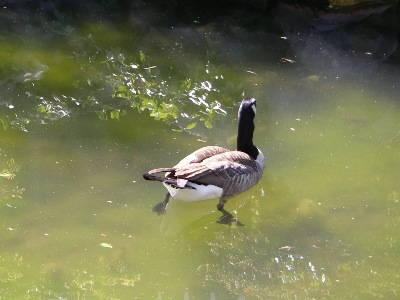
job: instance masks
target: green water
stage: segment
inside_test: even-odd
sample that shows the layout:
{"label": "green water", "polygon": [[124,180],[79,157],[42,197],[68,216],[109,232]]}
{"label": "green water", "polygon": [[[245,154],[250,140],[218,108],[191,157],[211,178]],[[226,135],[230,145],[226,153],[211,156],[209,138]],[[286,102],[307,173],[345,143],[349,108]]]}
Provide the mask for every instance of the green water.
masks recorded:
{"label": "green water", "polygon": [[[30,16],[20,19],[10,33],[2,32],[1,117],[9,122],[7,130],[1,130],[0,161],[0,299],[334,299],[396,299],[400,292],[399,260],[400,194],[400,108],[398,96],[400,89],[396,77],[398,66],[378,65],[379,77],[373,72],[340,75],[328,66],[310,67],[304,62],[291,66],[266,59],[257,64],[240,52],[247,38],[211,42],[210,49],[217,55],[204,54],[196,47],[177,45],[171,30],[165,27],[133,34],[136,23],[127,28],[107,21],[72,23],[71,28]],[[244,93],[257,98],[255,141],[266,157],[266,169],[263,179],[256,187],[230,200],[225,206],[246,226],[227,226],[215,223],[221,214],[215,208],[217,200],[194,203],[171,201],[166,215],[159,216],[151,211],[152,206],[164,199],[166,191],[157,183],[143,181],[142,174],[152,168],[172,166],[184,156],[204,145],[214,144],[235,149],[237,107]],[[118,69],[105,70],[103,56],[94,54],[97,46],[100,52],[114,51],[125,56],[142,51],[163,70],[160,75],[170,87],[179,85],[186,76],[197,82],[190,69],[215,67],[215,74],[224,74],[219,87],[210,97],[217,97],[226,112],[212,119],[212,128],[199,124],[192,130],[181,130],[190,122],[177,115],[178,123],[158,121],[148,113],[110,102],[112,91],[104,87],[102,77],[113,73],[119,77]],[[104,106],[92,104],[81,110],[56,99],[83,99],[89,94]],[[232,48],[237,42],[240,61],[223,58],[219,42]],[[104,103],[122,110],[119,119],[113,118]],[[217,26],[201,26],[195,30],[218,34]],[[51,109],[45,115],[40,107],[47,103]],[[191,26],[182,26],[181,31],[188,36]],[[187,114],[197,108],[187,107]]]}

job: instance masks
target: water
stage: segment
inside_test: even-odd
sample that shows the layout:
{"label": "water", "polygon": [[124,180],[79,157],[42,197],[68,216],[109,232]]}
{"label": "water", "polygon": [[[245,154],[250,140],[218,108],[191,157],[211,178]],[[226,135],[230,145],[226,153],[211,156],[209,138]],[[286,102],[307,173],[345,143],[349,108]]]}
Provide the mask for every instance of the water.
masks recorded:
{"label": "water", "polygon": [[[198,25],[179,23],[169,26],[158,10],[149,10],[130,15],[128,23],[113,23],[103,16],[81,22],[55,20],[51,22],[42,15],[20,15],[3,10],[3,18],[15,20],[12,30],[2,31],[1,118],[7,121],[8,129],[1,131],[0,164],[0,248],[0,298],[11,299],[303,299],[397,298],[400,291],[398,269],[400,194],[398,179],[400,167],[400,123],[398,65],[335,46],[328,37],[345,33],[341,30],[328,33],[304,30],[300,32],[302,42],[294,42],[293,31],[277,32],[248,29],[229,18]],[[151,207],[165,198],[163,186],[142,180],[142,174],[153,167],[170,166],[192,151],[207,144],[235,148],[236,115],[242,92],[257,99],[255,142],[266,157],[266,173],[256,187],[230,200],[226,206],[245,226],[226,226],[215,223],[221,214],[216,209],[217,200],[194,203],[171,201],[166,215],[158,216],[151,211]],[[157,121],[145,108],[141,113],[112,98],[112,79],[126,76],[127,68],[115,62],[115,68],[103,64],[109,52],[137,62],[141,50],[146,56],[146,67],[158,66],[144,75],[150,89],[173,90],[175,105],[186,104],[184,111],[190,118],[177,115],[177,123]],[[210,128],[192,114],[206,106],[192,106],[179,86],[188,77],[197,89],[194,98],[220,102],[223,110],[212,116]],[[197,88],[207,81],[217,90]],[[182,130],[194,120],[198,125],[190,131]],[[230,24],[230,33],[217,24]],[[285,43],[293,43],[290,53]],[[279,42],[279,55],[273,48]],[[209,46],[202,44],[206,35]],[[121,115],[110,115],[113,110]]]}

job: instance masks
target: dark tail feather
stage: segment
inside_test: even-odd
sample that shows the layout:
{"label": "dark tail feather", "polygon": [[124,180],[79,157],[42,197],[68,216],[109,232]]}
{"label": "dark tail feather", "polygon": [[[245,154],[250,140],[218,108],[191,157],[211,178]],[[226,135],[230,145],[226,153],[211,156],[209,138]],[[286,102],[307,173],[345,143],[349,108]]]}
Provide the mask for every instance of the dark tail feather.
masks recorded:
{"label": "dark tail feather", "polygon": [[172,168],[158,168],[156,169],[151,170],[147,173],[149,174],[160,173],[171,172],[175,172],[176,169]]}
{"label": "dark tail feather", "polygon": [[158,181],[163,182],[167,179],[165,177],[161,177],[153,175],[151,174],[159,173],[163,173],[170,172],[174,173],[176,169],[172,168],[159,168],[151,170],[147,173],[142,175],[145,180]]}
{"label": "dark tail feather", "polygon": [[163,177],[161,177],[153,175],[146,173],[147,174],[143,174],[143,178],[146,180],[154,181],[158,181],[162,182],[166,179]]}
{"label": "dark tail feather", "polygon": [[178,185],[177,180],[178,179],[173,178],[169,178],[156,176],[148,173],[144,174],[143,173],[143,178],[146,180],[164,182],[162,183],[166,183],[174,187],[175,188],[180,189],[184,188],[195,189],[194,187],[190,186],[185,186],[183,187]]}

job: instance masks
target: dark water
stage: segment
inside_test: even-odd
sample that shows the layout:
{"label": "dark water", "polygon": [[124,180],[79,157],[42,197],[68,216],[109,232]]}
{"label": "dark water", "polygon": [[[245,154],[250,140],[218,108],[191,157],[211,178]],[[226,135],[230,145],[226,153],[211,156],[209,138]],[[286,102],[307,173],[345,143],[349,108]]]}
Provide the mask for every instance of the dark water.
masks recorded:
{"label": "dark water", "polygon": [[[396,28],[389,32],[375,26],[377,16],[334,28],[305,23],[304,12],[285,6],[276,9],[273,21],[260,12],[227,14],[213,17],[211,13],[197,16],[193,10],[185,10],[181,18],[174,19],[175,7],[166,5],[162,10],[146,5],[137,5],[123,14],[116,9],[97,7],[84,18],[66,11],[39,13],[2,8],[0,107],[2,123],[8,130],[1,130],[0,161],[0,298],[9,299],[348,299],[397,298],[400,292],[399,263],[400,190],[398,177],[400,169],[400,118]],[[245,226],[225,226],[217,223],[216,200],[195,203],[171,202],[166,215],[157,217],[150,208],[163,199],[166,192],[160,184],[142,181],[142,174],[153,167],[172,166],[184,156],[204,145],[213,144],[235,149],[237,107],[243,95],[257,98],[255,143],[266,155],[266,173],[256,187],[230,200],[226,206]],[[115,97],[133,77],[147,84],[139,109],[130,107],[135,100]],[[166,110],[157,112],[144,107],[157,97],[156,92],[165,94]],[[134,63],[145,66],[143,73],[137,74],[128,66]],[[206,102],[222,105],[210,116]],[[381,17],[390,21],[392,15],[385,11]],[[291,12],[290,22],[284,19]]]}

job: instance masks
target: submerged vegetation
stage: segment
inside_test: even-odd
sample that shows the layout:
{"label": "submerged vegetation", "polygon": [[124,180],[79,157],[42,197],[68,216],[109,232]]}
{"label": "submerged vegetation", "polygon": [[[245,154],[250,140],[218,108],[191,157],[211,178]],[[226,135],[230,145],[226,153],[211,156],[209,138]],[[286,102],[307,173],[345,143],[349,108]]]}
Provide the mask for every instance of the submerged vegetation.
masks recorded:
{"label": "submerged vegetation", "polygon": [[[57,270],[57,266],[53,264],[49,264],[42,266],[34,265],[25,260],[21,255],[15,254],[2,253],[0,256],[0,293],[2,298],[11,299],[64,299],[68,298],[79,299],[101,299],[120,298],[121,293],[128,296],[134,286],[141,280],[141,274],[130,274],[126,268],[124,262],[118,261],[110,265],[103,262],[101,257],[96,257],[99,263],[94,273],[83,270],[77,270],[69,276],[66,276]],[[111,269],[114,273],[109,276],[97,275],[103,273],[106,269]],[[25,291],[22,295],[20,291]],[[40,276],[36,276],[39,272]]]}
{"label": "submerged vegetation", "polygon": [[16,185],[14,180],[16,176],[20,169],[20,165],[16,163],[14,159],[10,159],[4,162],[0,159],[0,194],[1,200],[5,200],[11,198],[21,198],[25,188],[20,188]]}
{"label": "submerged vegetation", "polygon": [[[4,58],[8,69],[0,73],[1,98],[0,103],[0,121],[4,130],[10,126],[26,131],[29,123],[34,122],[45,123],[66,117],[84,113],[96,113],[101,120],[117,119],[128,114],[130,109],[136,109],[141,112],[146,112],[156,120],[162,120],[169,124],[175,123],[180,129],[187,130],[193,129],[199,123],[211,129],[213,120],[220,115],[226,114],[222,104],[237,99],[240,95],[240,84],[232,83],[223,67],[216,67],[205,55],[204,59],[177,66],[171,61],[165,60],[162,66],[156,64],[142,50],[136,55],[128,55],[120,49],[108,49],[100,45],[92,34],[83,35],[69,26],[60,27],[56,25],[51,25],[52,39],[65,38],[69,45],[67,49],[61,49],[51,56],[41,43],[33,54],[22,48],[21,42],[3,41],[4,50],[15,54]],[[24,60],[19,63],[14,60],[23,56]],[[180,68],[178,73],[170,70]]]}
{"label": "submerged vegetation", "polygon": [[187,78],[180,80],[172,79],[162,75],[162,71],[157,66],[147,63],[145,54],[140,52],[139,63],[126,63],[122,54],[108,54],[106,63],[111,75],[107,76],[108,84],[112,87],[115,106],[102,105],[103,109],[97,112],[100,118],[106,119],[109,111],[110,118],[116,118],[126,114],[126,110],[120,108],[127,106],[142,111],[147,111],[156,120],[162,120],[170,124],[179,120],[178,125],[188,130],[193,129],[199,121],[208,128],[212,128],[212,122],[218,114],[225,115],[222,105],[218,99],[222,97],[218,95],[223,82],[224,77],[218,69],[209,62],[199,66],[193,65],[188,67],[184,73]]}

